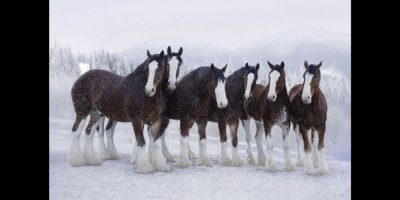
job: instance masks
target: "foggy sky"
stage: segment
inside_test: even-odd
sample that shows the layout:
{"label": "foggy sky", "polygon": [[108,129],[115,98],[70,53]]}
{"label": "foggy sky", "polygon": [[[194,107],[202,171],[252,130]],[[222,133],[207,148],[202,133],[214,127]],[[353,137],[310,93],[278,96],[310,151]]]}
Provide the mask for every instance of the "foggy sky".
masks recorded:
{"label": "foggy sky", "polygon": [[251,42],[269,35],[297,28],[313,28],[346,33],[350,33],[350,0],[280,0],[276,1],[258,0],[253,1],[247,0],[203,0],[199,1],[179,0],[50,0],[50,44],[57,43],[71,46],[74,52],[90,52],[94,49],[103,48],[110,51],[121,51],[155,37],[166,37],[183,38],[200,42],[204,44],[210,44],[224,48],[235,48],[243,46]]}

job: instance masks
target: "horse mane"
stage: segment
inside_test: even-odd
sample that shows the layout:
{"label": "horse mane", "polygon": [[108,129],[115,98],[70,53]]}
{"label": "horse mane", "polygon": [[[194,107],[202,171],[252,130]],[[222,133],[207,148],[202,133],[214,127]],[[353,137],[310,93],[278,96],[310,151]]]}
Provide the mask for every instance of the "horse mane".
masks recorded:
{"label": "horse mane", "polygon": [[[192,71],[186,75],[180,80],[182,81],[199,82],[209,80],[211,72],[211,68],[210,67],[202,66]],[[217,70],[216,73],[217,71],[217,76],[221,76],[219,73],[223,74],[222,73],[222,72]],[[224,77],[223,75],[222,77]]]}
{"label": "horse mane", "polygon": [[229,76],[228,75],[227,80],[235,80],[239,79],[243,77],[243,75],[246,71],[245,67],[242,67],[240,68],[234,72]]}
{"label": "horse mane", "polygon": [[227,80],[227,84],[231,85],[233,87],[238,89],[243,88],[244,90],[243,82],[238,80],[241,80],[245,72],[247,71],[245,67],[242,67],[232,73],[231,75],[226,78]]}

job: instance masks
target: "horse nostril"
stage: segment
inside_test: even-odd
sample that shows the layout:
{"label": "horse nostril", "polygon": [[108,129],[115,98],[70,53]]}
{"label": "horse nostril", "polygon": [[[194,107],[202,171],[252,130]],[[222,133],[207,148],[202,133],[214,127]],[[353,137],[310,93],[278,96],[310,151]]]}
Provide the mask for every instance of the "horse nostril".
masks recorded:
{"label": "horse nostril", "polygon": [[156,89],[152,88],[151,92],[154,92],[155,90]]}

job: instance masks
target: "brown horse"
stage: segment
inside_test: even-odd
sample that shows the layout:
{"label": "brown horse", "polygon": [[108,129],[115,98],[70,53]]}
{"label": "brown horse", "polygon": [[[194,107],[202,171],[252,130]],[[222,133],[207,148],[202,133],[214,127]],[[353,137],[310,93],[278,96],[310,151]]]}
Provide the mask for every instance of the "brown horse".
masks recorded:
{"label": "brown horse", "polygon": [[[325,160],[325,151],[324,138],[326,126],[327,114],[327,103],[324,95],[319,86],[321,76],[320,69],[322,62],[316,65],[313,64],[309,65],[306,60],[304,64],[305,71],[303,75],[303,84],[299,84],[293,87],[289,92],[291,104],[290,113],[292,123],[297,137],[302,137],[304,145],[305,159],[305,164],[304,169],[306,174],[314,174],[316,172],[314,167],[319,167],[319,172],[323,174],[328,174],[329,170]],[[301,160],[300,153],[298,155],[299,162]],[[313,151],[313,159],[310,152]],[[297,144],[299,149],[299,138]],[[314,166],[311,160],[314,159]],[[316,130],[318,134],[313,134]],[[312,142],[312,150],[311,149],[310,144]],[[318,148],[317,145],[317,138],[318,140]]]}
{"label": "brown horse", "polygon": [[[252,118],[256,120],[257,129],[256,136],[259,164],[266,164],[266,171],[275,171],[276,169],[272,155],[273,147],[271,137],[271,130],[274,125],[278,125],[282,129],[283,144],[285,160],[285,170],[290,171],[295,169],[291,162],[289,154],[288,135],[290,127],[290,120],[288,115],[288,111],[290,102],[286,87],[285,78],[284,61],[279,65],[272,65],[269,61],[268,64],[271,70],[269,74],[269,82],[266,87],[257,84],[249,100],[245,102],[245,110]],[[267,145],[267,155],[268,153],[267,161],[265,161],[265,156],[263,150],[261,138],[262,138],[262,127],[264,127]],[[251,138],[249,130],[249,119],[248,121],[243,123],[246,131],[246,138],[248,145],[250,145],[250,140]],[[248,146],[248,154],[250,153],[248,160],[252,158],[250,146]]]}
{"label": "brown horse", "polygon": [[[258,74],[259,64],[255,66],[249,66],[247,62],[245,66],[240,68],[233,73],[227,77],[226,82],[225,88],[227,97],[229,103],[225,109],[219,109],[216,104],[211,104],[211,109],[208,117],[208,121],[217,122],[218,124],[220,136],[221,148],[220,164],[225,165],[230,165],[231,163],[235,166],[239,166],[243,164],[239,156],[237,147],[238,143],[237,132],[239,124],[239,119],[247,119],[248,115],[245,113],[244,106],[244,101],[249,98],[251,93],[255,86],[258,78]],[[226,128],[227,124],[229,126],[232,138],[232,162],[229,158],[227,154],[227,149],[226,140],[227,142]]]}
{"label": "brown horse", "polygon": [[176,89],[168,94],[168,99],[165,117],[162,122],[160,134],[163,134],[168,125],[170,119],[180,120],[181,139],[180,140],[181,147],[179,155],[176,162],[176,166],[185,168],[192,166],[192,162],[189,159],[189,139],[188,141],[189,130],[195,122],[197,123],[199,135],[199,156],[198,165],[212,166],[212,163],[208,156],[206,145],[206,127],[210,110],[212,104],[215,104],[218,108],[222,109],[226,107],[228,103],[225,91],[225,78],[224,73],[227,66],[222,69],[217,69],[212,63],[210,67],[199,67],[183,77],[177,84]]}
{"label": "brown horse", "polygon": [[[104,140],[104,118],[102,118],[98,129],[100,158],[103,160],[108,160],[119,159],[120,157],[116,150],[113,139],[114,132],[117,122],[118,121],[109,120],[106,127],[107,139],[107,147],[105,147]],[[168,86],[168,90],[173,91],[176,87],[177,80],[179,76],[180,71],[180,67],[183,61],[182,58],[183,49],[181,46],[178,52],[172,52],[171,48],[172,47],[168,46],[167,51],[167,70],[166,75],[167,79],[165,79]],[[174,157],[169,151],[166,145],[165,140],[165,135],[162,135],[161,140],[162,152],[167,161],[174,161]],[[152,160],[152,150],[154,139],[150,133],[149,135],[150,139],[149,144],[149,160]],[[137,147],[134,143],[134,150],[132,154],[131,163],[135,164],[137,160]],[[164,87],[162,90],[164,94],[165,98],[167,98],[167,89]],[[165,83],[162,84],[165,85]]]}
{"label": "brown horse", "polygon": [[[102,114],[113,121],[132,122],[139,151],[137,165],[137,172],[144,173],[152,172],[154,169],[162,171],[167,171],[172,168],[167,165],[165,160],[151,164],[148,159],[145,149],[146,144],[143,135],[143,128],[144,124],[149,125],[151,133],[155,135],[158,134],[160,125],[162,120],[161,115],[165,108],[165,98],[162,91],[162,87],[167,87],[161,83],[165,83],[167,60],[162,50],[160,54],[151,55],[147,50],[148,58],[131,73],[125,77],[120,76],[104,70],[92,70],[85,73],[74,83],[71,93],[75,111],[77,115],[72,129],[74,137],[69,158],[69,162],[73,165],[78,165],[84,163],[91,165],[101,164],[101,161],[94,151],[93,144],[93,135],[96,127]],[[80,156],[79,141],[79,137],[86,118],[90,113],[90,120],[86,130],[86,138],[83,159]],[[163,157],[157,159],[162,160]]]}

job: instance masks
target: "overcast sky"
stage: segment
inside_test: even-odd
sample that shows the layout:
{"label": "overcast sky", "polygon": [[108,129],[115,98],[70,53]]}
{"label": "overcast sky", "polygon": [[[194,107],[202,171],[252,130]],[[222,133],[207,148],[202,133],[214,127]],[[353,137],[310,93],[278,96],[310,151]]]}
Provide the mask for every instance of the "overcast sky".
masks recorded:
{"label": "overcast sky", "polygon": [[121,51],[155,37],[164,37],[183,38],[211,44],[226,48],[234,48],[242,46],[260,38],[268,37],[269,35],[297,28],[314,28],[345,33],[350,33],[350,0],[278,0],[274,1],[260,0],[155,0],[50,0],[50,44],[57,42],[62,45],[70,45],[75,52],[87,53],[94,49],[102,48],[112,51]]}

